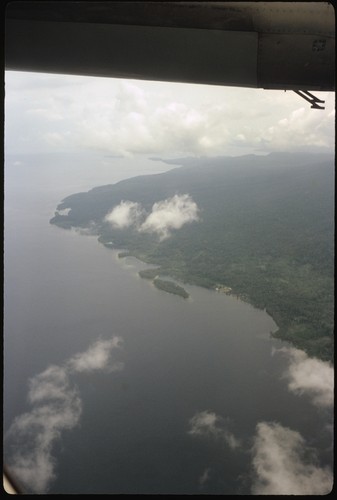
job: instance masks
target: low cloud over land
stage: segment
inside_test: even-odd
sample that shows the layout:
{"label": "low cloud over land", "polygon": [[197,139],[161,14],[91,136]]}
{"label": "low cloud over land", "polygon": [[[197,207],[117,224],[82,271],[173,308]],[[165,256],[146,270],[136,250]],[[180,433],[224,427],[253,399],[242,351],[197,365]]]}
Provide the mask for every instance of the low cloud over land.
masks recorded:
{"label": "low cloud over land", "polygon": [[15,418],[5,438],[10,445],[12,453],[7,460],[7,465],[14,478],[17,478],[27,491],[38,494],[46,493],[50,484],[56,477],[56,463],[53,454],[54,443],[61,437],[63,431],[73,429],[79,422],[82,411],[82,402],[78,388],[72,382],[72,375],[76,373],[89,372],[100,370],[108,372],[122,369],[123,365],[112,359],[112,351],[121,346],[121,338],[115,337],[108,340],[98,340],[85,351],[75,355],[65,362],[63,366],[52,365],[29,381],[28,402],[33,406],[30,411]]}
{"label": "low cloud over land", "polygon": [[113,208],[111,212],[106,215],[105,220],[111,224],[114,227],[121,229],[128,227],[132,225],[137,225],[139,220],[142,215],[142,210],[139,204],[134,202],[128,201],[122,201],[121,203]]}
{"label": "low cloud over land", "polygon": [[128,201],[123,201],[112,209],[105,217],[105,220],[110,223],[113,227],[121,229],[132,226],[140,232],[153,233],[157,234],[161,242],[171,236],[172,230],[176,230],[189,223],[199,220],[199,208],[188,193],[180,195],[177,194],[170,198],[156,202],[152,207],[150,214],[146,213],[139,203]]}
{"label": "low cloud over land", "polygon": [[152,211],[140,228],[141,231],[148,232],[153,232],[158,234],[161,240],[165,239],[169,237],[172,229],[179,229],[184,225],[191,222],[199,220],[198,213],[198,208],[196,204],[188,194],[184,194],[182,195],[176,195],[171,198],[155,203],[152,208]]}

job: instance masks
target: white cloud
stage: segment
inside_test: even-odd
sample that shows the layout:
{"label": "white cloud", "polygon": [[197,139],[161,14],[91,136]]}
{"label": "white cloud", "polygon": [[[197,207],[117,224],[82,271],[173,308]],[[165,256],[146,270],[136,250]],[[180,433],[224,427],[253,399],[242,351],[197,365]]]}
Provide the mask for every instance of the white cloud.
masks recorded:
{"label": "white cloud", "polygon": [[139,203],[128,201],[123,201],[109,212],[104,219],[113,226],[121,229],[132,226],[140,232],[155,233],[158,235],[161,241],[171,236],[171,231],[179,229],[184,225],[199,220],[199,210],[197,205],[189,194],[182,194],[154,203],[150,214],[146,216],[146,213]]}
{"label": "white cloud", "polygon": [[47,132],[42,136],[45,143],[49,144],[51,146],[58,146],[64,144],[65,140],[65,139],[64,135],[58,132]]}
{"label": "white cloud", "polygon": [[210,470],[211,470],[208,466],[203,472],[199,478],[199,484],[201,487],[206,483],[209,481],[210,477]]}
{"label": "white cloud", "polygon": [[63,115],[58,111],[56,107],[56,103],[52,103],[52,106],[49,106],[45,108],[35,108],[29,109],[26,111],[27,115],[31,114],[41,118],[47,121],[58,121],[63,119]]}
{"label": "white cloud", "polygon": [[314,110],[307,106],[301,106],[291,112],[283,118],[277,121],[264,132],[261,135],[261,139],[273,150],[295,149],[299,147],[320,147],[333,149],[334,145],[333,134],[334,136],[334,113],[330,111],[319,112],[313,113]]}
{"label": "white cloud", "polygon": [[[6,149],[13,153],[62,150],[90,149],[125,155],[147,154],[176,155],[200,155],[243,154],[260,149],[268,151],[326,147],[334,150],[334,92],[316,94],[326,100],[326,110],[314,110],[295,93],[272,90],[116,79],[13,72],[6,72],[6,99],[5,103]],[[59,134],[63,140],[51,141],[53,134]]]}
{"label": "white cloud", "polygon": [[116,109],[121,112],[125,112],[127,113],[131,112],[142,113],[146,112],[148,108],[149,98],[150,97],[144,88],[130,81],[126,80],[123,83],[121,80],[118,90],[116,94]]}
{"label": "white cloud", "polygon": [[182,195],[176,195],[168,199],[158,202],[153,205],[151,213],[140,227],[140,231],[158,234],[161,240],[165,239],[169,237],[172,229],[180,229],[183,225],[199,220],[198,213],[199,210],[196,203],[193,200],[187,193]]}
{"label": "white cloud", "polygon": [[240,442],[228,428],[229,424],[228,420],[226,421],[221,417],[210,411],[206,410],[205,411],[197,412],[189,421],[190,428],[188,433],[192,435],[196,435],[214,438],[226,443],[230,449],[234,450],[240,447]]}
{"label": "white cloud", "polygon": [[209,433],[213,434],[217,432],[218,428],[217,428],[216,424],[219,420],[219,417],[213,412],[207,410],[200,412],[196,413],[190,420],[190,429],[189,434],[205,434]]}
{"label": "white cloud", "polygon": [[52,365],[40,374],[29,380],[29,388],[28,399],[31,404],[40,403],[38,402],[50,399],[55,400],[67,400],[69,394],[69,390],[68,386],[69,382],[67,371],[62,367],[56,365]]}
{"label": "white cloud", "polygon": [[304,394],[311,398],[312,402],[317,406],[326,407],[332,407],[334,400],[334,369],[328,362],[324,362],[316,358],[311,358],[303,351],[293,348],[284,347],[275,351],[285,354],[289,360],[289,365],[288,369],[283,376],[288,382],[288,389],[298,395]]}
{"label": "white cloud", "polygon": [[252,451],[254,475],[252,493],[256,495],[322,495],[327,494],[331,491],[333,483],[332,471],[328,468],[321,468],[316,465],[313,451],[308,448],[302,436],[297,432],[275,423],[260,422],[256,428],[256,434]]}
{"label": "white cloud", "polygon": [[122,201],[119,205],[115,206],[105,217],[105,220],[110,223],[114,227],[121,228],[125,228],[133,225],[137,225],[138,221],[142,214],[142,210],[140,204],[134,202],[128,201]]}
{"label": "white cloud", "polygon": [[[248,448],[234,436],[230,429],[230,421],[221,417],[212,411],[207,410],[196,413],[189,421],[189,434],[215,440],[220,443],[224,443],[232,450],[240,450],[251,455],[251,494],[256,495],[299,495],[326,494],[330,492],[333,484],[333,476],[330,467],[320,467],[315,450],[307,444],[301,434],[275,422],[259,422],[256,426],[256,431]],[[199,479],[200,487],[209,480],[210,469],[206,467]]]}
{"label": "white cloud", "polygon": [[82,403],[78,389],[72,384],[71,377],[72,373],[99,370],[111,371],[115,369],[121,369],[121,365],[111,360],[111,351],[121,345],[121,338],[115,337],[108,340],[99,340],[89,347],[87,351],[77,354],[71,358],[62,366],[52,365],[29,381],[28,401],[32,406],[32,410],[15,418],[5,438],[10,444],[11,453],[6,462],[11,473],[28,491],[39,494],[46,493],[51,483],[56,478],[56,463],[53,453],[53,447],[56,441],[60,438],[63,431],[73,429],[79,422],[82,411]]}
{"label": "white cloud", "polygon": [[47,492],[50,482],[55,479],[55,460],[52,453],[53,445],[65,429],[70,429],[76,426],[79,421],[82,409],[81,401],[77,389],[71,386],[66,369],[59,367],[50,367],[44,372],[31,379],[28,399],[34,407],[29,413],[25,413],[16,418],[11,426],[6,438],[10,440],[12,450],[14,450],[8,461],[8,466],[14,478],[19,480],[29,492],[42,493]]}
{"label": "white cloud", "polygon": [[79,353],[72,357],[68,362],[68,366],[72,371],[81,372],[87,372],[99,370],[112,371],[117,371],[123,368],[123,366],[120,362],[116,363],[111,361],[111,352],[112,350],[121,346],[121,338],[115,337],[109,340],[99,340],[92,345],[88,350],[82,353]]}
{"label": "white cloud", "polygon": [[69,208],[64,208],[66,209],[57,210],[57,213],[60,215],[68,215],[71,209]]}

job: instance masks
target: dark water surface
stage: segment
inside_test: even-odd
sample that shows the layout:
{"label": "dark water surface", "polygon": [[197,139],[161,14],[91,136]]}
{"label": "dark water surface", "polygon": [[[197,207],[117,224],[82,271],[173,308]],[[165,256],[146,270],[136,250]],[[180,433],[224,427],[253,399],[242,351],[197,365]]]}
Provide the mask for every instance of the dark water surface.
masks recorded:
{"label": "dark water surface", "polygon": [[[258,421],[277,422],[301,433],[304,438],[323,450],[327,447],[326,435],[320,431],[326,425],[326,414],[317,410],[308,399],[291,394],[282,375],[288,364],[284,356],[273,355],[273,349],[286,344],[270,339],[270,332],[276,330],[276,325],[266,313],[232,297],[193,286],[183,285],[190,295],[188,300],[156,289],[149,281],[139,278],[138,271],[148,266],[132,258],[118,259],[117,253],[99,244],[94,237],[60,229],[48,224],[56,206],[66,195],[136,174],[131,159],[123,174],[111,173],[103,163],[97,164],[95,175],[84,168],[80,178],[78,158],[63,163],[63,171],[57,175],[55,168],[60,158],[10,158],[7,162],[5,212],[5,326],[4,429],[8,429],[16,416],[31,410],[27,402],[28,380],[52,364],[60,365],[76,353],[84,351],[96,340],[120,336],[124,341],[117,358],[125,364],[122,370],[110,373],[99,372],[75,377],[83,406],[79,425],[63,433],[54,448],[57,478],[50,485],[49,493],[180,493],[241,494],[250,493],[251,457],[249,451]],[[220,440],[190,434],[190,420],[194,415],[207,410],[219,415],[243,446],[234,450]],[[166,170],[165,165],[144,160],[142,168],[147,173]],[[329,460],[322,451],[320,461]],[[110,159],[111,165],[123,161]]]}

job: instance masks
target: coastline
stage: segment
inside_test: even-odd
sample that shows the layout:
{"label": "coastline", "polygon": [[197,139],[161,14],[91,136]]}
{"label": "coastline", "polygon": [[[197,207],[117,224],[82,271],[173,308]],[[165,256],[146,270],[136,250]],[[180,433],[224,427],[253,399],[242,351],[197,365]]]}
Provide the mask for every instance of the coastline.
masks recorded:
{"label": "coastline", "polygon": [[[319,359],[323,361],[330,362],[333,366],[333,359],[317,354],[315,345],[311,348],[309,340],[305,337],[299,336],[298,338],[292,335],[292,331],[293,325],[288,323],[279,311],[275,311],[267,304],[263,307],[259,306],[255,298],[240,290],[236,290],[230,286],[221,284],[217,282],[210,282],[207,284],[202,283],[199,279],[189,273],[189,275],[173,271],[169,266],[160,266],[155,262],[143,255],[141,255],[134,251],[124,249],[118,253],[118,258],[129,257],[133,257],[143,263],[154,267],[139,271],[138,274],[141,278],[151,280],[155,287],[157,285],[153,282],[160,276],[169,277],[180,282],[194,286],[196,286],[234,297],[246,303],[259,310],[264,311],[269,315],[277,326],[277,330],[270,333],[272,338],[280,340],[289,344],[296,348],[303,350],[310,357]],[[103,240],[99,240],[105,247],[119,251],[111,245],[106,245]],[[321,338],[322,350],[328,342],[325,338]],[[156,287],[165,291],[165,285],[160,285]],[[187,293],[182,286],[183,293]],[[181,295],[179,291],[175,294]]]}

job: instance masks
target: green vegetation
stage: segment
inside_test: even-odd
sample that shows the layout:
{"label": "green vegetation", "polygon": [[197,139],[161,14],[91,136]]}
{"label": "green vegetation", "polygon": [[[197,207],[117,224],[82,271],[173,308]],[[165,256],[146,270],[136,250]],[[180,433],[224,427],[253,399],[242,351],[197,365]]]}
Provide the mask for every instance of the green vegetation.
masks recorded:
{"label": "green vegetation", "polygon": [[130,252],[129,251],[125,251],[123,252],[119,252],[118,254],[118,258],[124,258],[130,256]]}
{"label": "green vegetation", "polygon": [[[326,155],[274,153],[264,157],[251,155],[236,158],[190,159],[175,160],[183,166],[162,174],[138,177],[70,196],[58,206],[58,210],[70,208],[68,215],[56,215],[50,222],[64,228],[77,227],[94,228],[103,245],[113,241],[113,248],[127,249],[131,255],[158,268],[139,272],[141,276],[150,279],[158,275],[169,276],[183,282],[211,288],[229,287],[231,292],[258,308],[265,309],[273,317],[279,328],[275,335],[306,351],[309,355],[333,362],[334,298],[334,158]],[[138,202],[149,213],[154,202],[171,197],[175,194],[189,193],[200,209],[200,221],[185,225],[181,230],[173,231],[170,237],[162,241],[155,235],[137,231],[135,227],[116,229],[104,220],[105,215],[123,200]]]}
{"label": "green vegetation", "polygon": [[184,298],[188,298],[190,296],[189,295],[184,288],[178,285],[171,281],[164,280],[157,278],[153,279],[153,284],[159,289],[173,294],[178,295]]}

